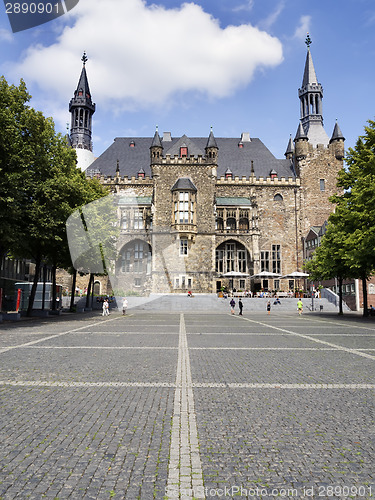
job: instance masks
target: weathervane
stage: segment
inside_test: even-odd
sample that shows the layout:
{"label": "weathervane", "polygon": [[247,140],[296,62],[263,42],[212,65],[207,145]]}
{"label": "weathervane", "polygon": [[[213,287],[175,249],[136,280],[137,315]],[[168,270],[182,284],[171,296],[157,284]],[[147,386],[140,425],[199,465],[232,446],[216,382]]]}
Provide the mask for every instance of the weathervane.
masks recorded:
{"label": "weathervane", "polygon": [[83,63],[84,67],[88,59],[85,50],[81,59]]}
{"label": "weathervane", "polygon": [[307,36],[305,41],[305,45],[306,43],[308,50],[309,48],[312,43],[312,41],[310,37],[308,32],[307,31]]}

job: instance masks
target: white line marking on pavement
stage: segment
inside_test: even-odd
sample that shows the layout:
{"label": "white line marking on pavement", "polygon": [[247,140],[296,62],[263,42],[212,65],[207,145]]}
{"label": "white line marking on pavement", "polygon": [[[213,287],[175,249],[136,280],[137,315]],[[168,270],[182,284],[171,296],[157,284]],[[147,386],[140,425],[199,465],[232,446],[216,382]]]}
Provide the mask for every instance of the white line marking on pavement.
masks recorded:
{"label": "white line marking on pavement", "polygon": [[[44,381],[40,380],[30,381],[0,381],[0,386],[25,387],[39,387],[84,388],[106,387],[115,388],[139,387],[146,388],[172,388],[181,389],[181,385],[178,386],[174,383],[167,383],[157,382],[153,383],[145,382],[82,382]],[[193,388],[223,388],[234,389],[238,388],[257,389],[326,389],[343,389],[347,390],[370,389],[375,389],[375,384],[322,384],[324,383],[312,384],[262,383],[201,383],[197,382],[186,385],[186,389]],[[179,441],[176,441],[178,446]]]}
{"label": "white line marking on pavement", "polygon": [[153,346],[155,347],[147,346],[35,346],[31,346],[25,345],[21,348],[30,349],[81,349],[114,350],[130,350],[141,349],[148,350],[152,349],[167,350],[177,350],[179,347],[167,347]]}
{"label": "white line marking on pavement", "polygon": [[253,351],[266,350],[276,350],[276,351],[280,350],[307,351],[305,350],[312,351],[334,351],[338,349],[334,348],[302,347],[190,347],[189,350],[233,350],[250,351],[255,350]]}
{"label": "white line marking on pavement", "polygon": [[124,382],[88,382],[66,381],[55,381],[33,380],[18,380],[14,381],[6,380],[0,380],[0,386],[25,387],[59,387],[63,388],[102,387],[118,388],[129,387],[143,387],[147,388],[152,387],[169,387],[174,388],[176,387],[174,383],[160,383]]}
{"label": "white line marking on pavement", "polygon": [[[83,326],[83,327],[78,328],[70,330],[57,334],[48,336],[41,339],[36,340],[28,342],[23,344],[5,347],[0,349],[0,354],[15,349],[34,345],[41,342],[55,338],[71,333],[76,332],[83,329],[94,326],[97,324],[95,323],[91,323],[93,324]],[[116,320],[120,318],[116,317],[118,318],[113,318],[106,320],[102,321],[108,322]]]}
{"label": "white line marking on pavement", "polygon": [[375,360],[375,356],[361,352],[359,350],[348,348],[335,344],[318,339],[311,336],[298,333],[278,327],[272,325],[268,325],[262,322],[249,319],[242,316],[241,320],[242,319],[249,322],[254,323],[274,329],[302,338],[310,340],[317,343],[329,346],[348,353],[357,355],[368,359]]}
{"label": "white line marking on pavement", "polygon": [[198,388],[224,388],[222,387],[230,388],[265,389],[351,389],[349,390],[358,389],[375,389],[375,384],[303,384],[290,384],[284,383],[280,384],[276,383],[206,383],[193,383],[193,387]]}
{"label": "white line marking on pavement", "polygon": [[0,386],[10,386],[33,387],[61,387],[65,388],[84,387],[120,387],[118,388],[127,387],[169,387],[174,388],[177,386],[173,383],[169,383],[129,382],[128,383],[122,382],[84,382],[64,381],[45,381],[41,380],[29,381],[21,381],[0,381]]}
{"label": "white line marking on pavement", "polygon": [[203,477],[199,449],[194,403],[189,355],[184,317],[181,313],[180,319],[179,348],[173,416],[172,421],[172,428],[166,497],[170,499],[175,498],[205,498],[204,492]]}

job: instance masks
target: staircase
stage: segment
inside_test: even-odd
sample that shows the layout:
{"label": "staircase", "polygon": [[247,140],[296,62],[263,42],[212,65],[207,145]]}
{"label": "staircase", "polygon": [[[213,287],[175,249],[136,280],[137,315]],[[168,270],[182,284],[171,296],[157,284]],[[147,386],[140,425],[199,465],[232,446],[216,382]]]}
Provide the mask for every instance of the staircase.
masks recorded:
{"label": "staircase", "polygon": [[[218,298],[216,294],[196,294],[192,297],[188,297],[187,294],[152,294],[148,297],[135,297],[131,296],[127,297],[129,305],[129,310],[133,310],[183,312],[192,312],[196,311],[209,313],[214,312],[230,312],[230,298],[225,299]],[[269,299],[271,302],[271,312],[297,312],[297,303],[298,299],[292,298],[288,298],[280,299],[280,304],[274,305],[275,299],[259,298],[242,298],[244,314],[254,312],[266,312],[266,305]],[[314,312],[338,312],[337,307],[324,298],[319,299],[314,299]],[[305,314],[311,311],[312,299],[302,299]],[[235,298],[236,305],[235,309],[238,314],[238,298]],[[117,302],[121,305],[121,300]]]}

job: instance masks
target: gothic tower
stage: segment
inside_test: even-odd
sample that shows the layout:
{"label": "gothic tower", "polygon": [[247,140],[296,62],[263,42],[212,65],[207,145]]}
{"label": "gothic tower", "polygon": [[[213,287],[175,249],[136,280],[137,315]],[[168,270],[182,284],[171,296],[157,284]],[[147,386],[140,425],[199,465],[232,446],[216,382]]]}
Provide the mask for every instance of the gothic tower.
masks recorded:
{"label": "gothic tower", "polygon": [[336,123],[330,140],[323,127],[323,118],[322,105],[323,89],[317,79],[310,50],[311,41],[309,35],[306,41],[307,53],[302,85],[299,90],[300,108],[301,112],[300,120],[294,140],[295,144],[294,158],[295,172],[300,179],[299,202],[300,210],[301,236],[307,233],[311,226],[321,226],[328,218],[334,207],[329,198],[338,191],[336,185],[338,172],[343,168],[344,148],[344,138],[337,123]]}
{"label": "gothic tower", "polygon": [[95,160],[92,150],[92,116],[95,111],[95,105],[92,101],[88,81],[85,65],[88,59],[85,52],[82,58],[83,65],[77,88],[74,93],[74,95],[69,104],[69,110],[71,114],[71,120],[70,141],[73,148],[75,148],[77,155],[78,165],[83,171]]}
{"label": "gothic tower", "polygon": [[317,78],[310,50],[311,41],[309,35],[306,42],[307,46],[307,53],[303,78],[302,85],[299,90],[300,108],[300,117],[302,125],[310,143],[314,146],[318,144],[328,145],[329,139],[323,127],[323,113],[322,109],[323,89]]}

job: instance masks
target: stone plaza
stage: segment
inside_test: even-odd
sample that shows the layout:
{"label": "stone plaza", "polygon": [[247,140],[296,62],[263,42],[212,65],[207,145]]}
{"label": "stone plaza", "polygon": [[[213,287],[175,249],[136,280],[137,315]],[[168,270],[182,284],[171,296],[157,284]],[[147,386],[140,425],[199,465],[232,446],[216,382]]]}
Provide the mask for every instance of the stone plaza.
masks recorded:
{"label": "stone plaza", "polygon": [[125,316],[113,310],[109,317],[102,317],[99,311],[1,324],[0,329],[0,448],[0,499],[114,499],[140,500],[184,498],[375,498],[374,458],[375,444],[375,322],[351,314],[340,317],[335,313],[304,313],[300,318],[295,310],[250,311],[245,302],[244,316],[232,316],[229,310],[203,312],[192,299],[190,310],[130,310]]}

